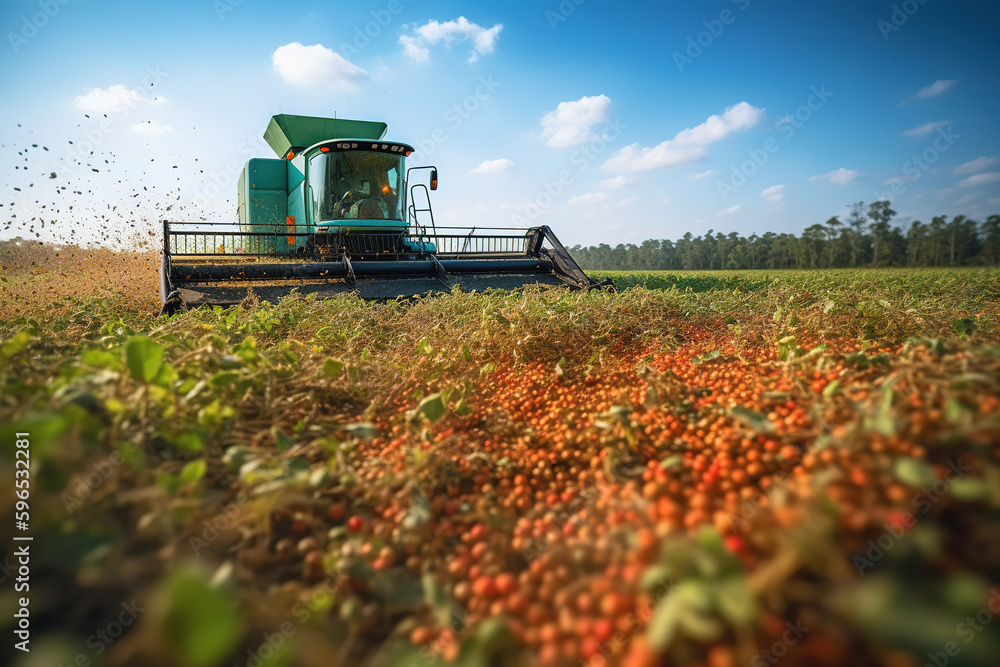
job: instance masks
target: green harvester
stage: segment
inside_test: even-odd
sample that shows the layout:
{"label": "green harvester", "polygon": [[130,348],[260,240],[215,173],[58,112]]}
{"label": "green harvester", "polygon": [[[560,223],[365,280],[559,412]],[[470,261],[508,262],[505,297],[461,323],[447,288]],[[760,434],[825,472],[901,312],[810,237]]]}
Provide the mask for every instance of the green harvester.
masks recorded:
{"label": "green harvester", "polygon": [[351,291],[367,299],[388,299],[453,290],[517,289],[530,284],[560,285],[575,288],[613,287],[608,281],[598,283],[587,277],[547,226],[526,229],[437,227],[434,222],[429,190],[437,189],[437,169],[432,166],[407,166],[407,159],[415,149],[407,144],[383,139],[388,126],[381,122],[284,115],[273,116],[263,136],[278,157],[249,159],[238,180],[238,223],[163,222],[163,255],[159,280],[163,314],[199,305],[233,305],[252,296],[274,302],[295,290],[322,298]]}

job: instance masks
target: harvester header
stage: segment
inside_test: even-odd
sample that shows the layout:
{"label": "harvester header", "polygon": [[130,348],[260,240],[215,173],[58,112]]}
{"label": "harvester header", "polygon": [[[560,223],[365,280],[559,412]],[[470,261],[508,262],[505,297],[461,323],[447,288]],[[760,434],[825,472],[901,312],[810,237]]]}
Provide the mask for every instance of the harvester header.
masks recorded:
{"label": "harvester header", "polygon": [[[579,267],[547,226],[519,229],[436,227],[428,191],[437,189],[437,169],[431,166],[406,166],[413,149],[409,144],[385,140],[386,123],[280,114],[272,118],[263,136],[278,158],[250,158],[238,180],[237,223],[164,222],[160,287],[162,310],[165,314],[201,304],[226,305],[242,302],[251,293],[273,302],[295,290],[324,297],[351,291],[369,299],[384,299],[451,290],[515,289],[531,284],[562,285],[580,289],[598,286]],[[419,177],[426,170],[430,188]]]}

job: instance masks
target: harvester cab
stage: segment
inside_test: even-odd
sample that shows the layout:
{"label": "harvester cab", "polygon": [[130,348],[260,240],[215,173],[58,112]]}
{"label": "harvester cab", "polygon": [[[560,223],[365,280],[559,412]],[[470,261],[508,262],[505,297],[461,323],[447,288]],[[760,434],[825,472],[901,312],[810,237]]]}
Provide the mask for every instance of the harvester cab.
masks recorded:
{"label": "harvester cab", "polygon": [[587,288],[599,285],[586,276],[547,226],[519,229],[437,227],[434,220],[428,187],[421,178],[428,169],[430,190],[437,189],[437,169],[425,166],[408,167],[407,158],[415,151],[409,144],[384,140],[387,124],[379,122],[283,115],[273,116],[263,136],[278,157],[249,159],[238,180],[238,223],[163,222],[163,252],[160,281],[162,313],[172,313],[195,305],[230,305],[244,301],[251,291],[260,299],[276,301],[294,290],[323,297],[352,291],[367,299],[384,299],[450,290],[456,285],[465,290],[514,289],[536,283]]}

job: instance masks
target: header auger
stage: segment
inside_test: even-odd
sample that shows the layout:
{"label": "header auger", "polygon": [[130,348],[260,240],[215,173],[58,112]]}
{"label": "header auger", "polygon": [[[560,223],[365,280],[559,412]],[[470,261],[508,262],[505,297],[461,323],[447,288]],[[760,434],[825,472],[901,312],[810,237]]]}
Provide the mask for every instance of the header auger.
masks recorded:
{"label": "header auger", "polygon": [[199,305],[229,305],[242,302],[252,290],[261,300],[276,301],[296,288],[302,295],[314,293],[321,297],[352,291],[365,299],[387,299],[451,290],[516,289],[530,284],[565,285],[574,288],[613,286],[609,281],[598,283],[586,276],[547,225],[528,229],[436,227],[427,184],[415,180],[414,172],[429,171],[429,190],[437,189],[437,170],[433,167],[407,167],[406,161],[414,149],[405,143],[384,140],[386,123],[277,114],[271,120],[263,136],[278,157],[249,159],[238,180],[238,223],[196,223],[164,221],[160,289],[163,314]]}

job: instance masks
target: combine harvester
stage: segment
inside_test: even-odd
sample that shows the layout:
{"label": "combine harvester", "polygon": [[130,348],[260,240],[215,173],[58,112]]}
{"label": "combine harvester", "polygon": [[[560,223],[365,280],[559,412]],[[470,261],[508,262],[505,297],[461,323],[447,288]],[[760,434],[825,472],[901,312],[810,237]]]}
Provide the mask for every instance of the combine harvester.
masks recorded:
{"label": "combine harvester", "polygon": [[567,285],[574,288],[613,287],[610,281],[596,282],[587,277],[547,226],[526,229],[450,228],[435,226],[427,184],[414,182],[413,171],[429,170],[430,191],[438,187],[435,167],[406,167],[406,158],[415,150],[407,144],[383,140],[386,123],[276,114],[263,135],[279,158],[250,158],[238,181],[238,223],[164,222],[160,283],[162,314],[200,305],[230,305],[243,302],[252,293],[259,299],[275,302],[295,290],[304,295],[315,293],[321,298],[351,291],[366,299],[389,299],[452,290],[516,289],[530,284]]}

